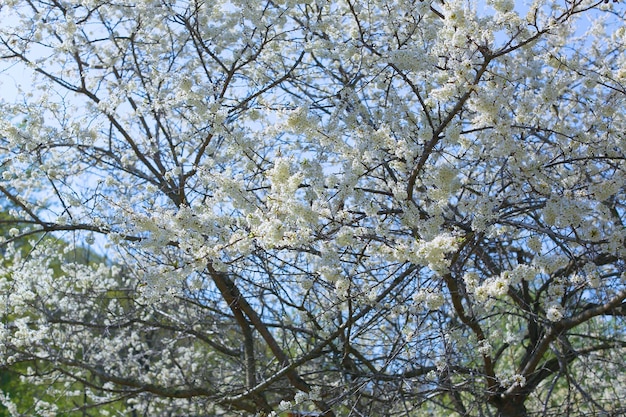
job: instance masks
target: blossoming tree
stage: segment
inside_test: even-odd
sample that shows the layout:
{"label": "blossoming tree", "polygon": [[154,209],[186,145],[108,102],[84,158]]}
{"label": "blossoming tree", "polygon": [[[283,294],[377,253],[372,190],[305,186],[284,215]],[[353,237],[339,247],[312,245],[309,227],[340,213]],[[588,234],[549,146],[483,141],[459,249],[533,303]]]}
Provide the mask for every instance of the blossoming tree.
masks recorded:
{"label": "blossoming tree", "polygon": [[[327,416],[419,415],[500,416],[620,414],[626,409],[625,266],[626,33],[623,5],[589,0],[536,1],[519,11],[511,1],[243,1],[9,0],[0,7],[0,54],[5,86],[18,77],[33,77],[14,99],[2,101],[0,193],[12,216],[3,244],[5,261],[0,277],[0,366],[22,368],[24,381],[46,391],[26,411],[6,393],[2,401],[13,415],[55,415],[61,413],[140,415],[265,415],[287,411],[314,411]],[[105,246],[112,264],[87,265],[64,260],[61,270],[50,268],[62,256],[51,239],[37,240],[43,234],[67,241]],[[12,242],[30,237],[32,249],[25,253]]]}

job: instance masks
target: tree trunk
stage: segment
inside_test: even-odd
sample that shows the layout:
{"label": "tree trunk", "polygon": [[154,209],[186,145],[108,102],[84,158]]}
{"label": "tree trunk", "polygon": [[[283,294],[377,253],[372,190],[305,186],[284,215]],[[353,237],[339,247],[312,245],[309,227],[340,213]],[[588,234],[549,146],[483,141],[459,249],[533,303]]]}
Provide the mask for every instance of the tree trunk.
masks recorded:
{"label": "tree trunk", "polygon": [[524,395],[503,396],[492,397],[490,402],[495,406],[498,411],[497,417],[528,417],[528,411],[524,405],[527,397]]}
{"label": "tree trunk", "polygon": [[498,410],[497,417],[528,417],[528,413],[524,403],[525,398],[504,398],[496,405]]}

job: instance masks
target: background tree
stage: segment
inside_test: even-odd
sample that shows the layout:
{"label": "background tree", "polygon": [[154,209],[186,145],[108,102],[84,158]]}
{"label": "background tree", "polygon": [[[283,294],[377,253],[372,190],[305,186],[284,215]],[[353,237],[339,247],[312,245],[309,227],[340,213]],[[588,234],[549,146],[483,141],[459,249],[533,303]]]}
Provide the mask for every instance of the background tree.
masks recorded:
{"label": "background tree", "polygon": [[[24,381],[22,377],[30,377],[34,369],[38,369],[42,364],[34,360],[15,360],[8,366],[1,366],[0,371],[0,389],[13,400],[16,409],[22,410],[26,415],[31,414],[40,407],[42,402],[52,401],[65,410],[81,410],[74,414],[69,413],[61,415],[87,416],[92,414],[85,411],[93,407],[85,393],[86,387],[78,381],[70,386],[56,383],[52,378],[49,385],[33,384]],[[57,241],[54,237],[43,234],[32,235],[27,238],[17,239],[15,230],[10,230],[4,226],[14,224],[15,219],[5,213],[0,215],[0,228],[2,235],[9,238],[4,240],[2,265],[5,279],[3,287],[15,290],[23,282],[16,282],[12,280],[14,274],[10,272],[14,259],[21,265],[21,260],[30,256],[35,247],[44,243],[49,246],[56,248],[58,255],[46,259],[47,266],[51,269],[53,275],[60,276],[65,273],[62,264],[68,262],[77,263],[81,265],[97,265],[106,261],[100,256],[92,252],[89,247],[75,245]],[[12,327],[15,323],[24,318],[24,310],[15,314],[7,313],[8,309],[3,313],[3,324]],[[4,406],[0,405],[0,416],[7,417],[12,415]],[[28,315],[32,322],[34,310],[29,310]],[[104,411],[115,408],[109,404],[109,407],[103,407]],[[15,278],[19,278],[21,274],[17,273]]]}
{"label": "background tree", "polygon": [[[0,358],[6,365],[26,360],[40,364],[29,372],[30,383],[70,389],[75,382],[87,385],[90,404],[122,403],[135,415],[231,415],[313,408],[326,415],[417,415],[425,410],[466,416],[617,415],[624,412],[623,331],[626,298],[624,203],[626,35],[621,4],[587,1],[538,1],[518,12],[512,2],[305,2],[14,1],[1,12],[0,53],[7,67],[33,74],[33,81],[19,102],[3,103],[1,192],[14,206],[13,238],[42,232],[104,242],[117,266],[65,264],[59,277],[49,267],[59,251],[42,243],[26,259],[15,256],[0,282],[4,305]],[[40,401],[39,413],[57,413],[55,404]],[[592,23],[577,31],[576,21],[593,17]]]}

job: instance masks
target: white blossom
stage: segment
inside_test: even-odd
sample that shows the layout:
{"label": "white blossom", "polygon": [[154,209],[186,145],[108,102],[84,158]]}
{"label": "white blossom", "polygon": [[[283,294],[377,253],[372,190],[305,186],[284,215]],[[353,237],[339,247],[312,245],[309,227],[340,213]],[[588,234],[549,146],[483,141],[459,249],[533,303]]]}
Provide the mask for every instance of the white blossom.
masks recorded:
{"label": "white blossom", "polygon": [[292,408],[292,405],[290,401],[282,400],[284,401],[281,401],[278,407],[280,411],[286,411]]}
{"label": "white blossom", "polygon": [[563,317],[563,311],[561,306],[559,305],[552,305],[547,309],[546,314],[546,316],[549,321],[555,322],[560,321]]}

